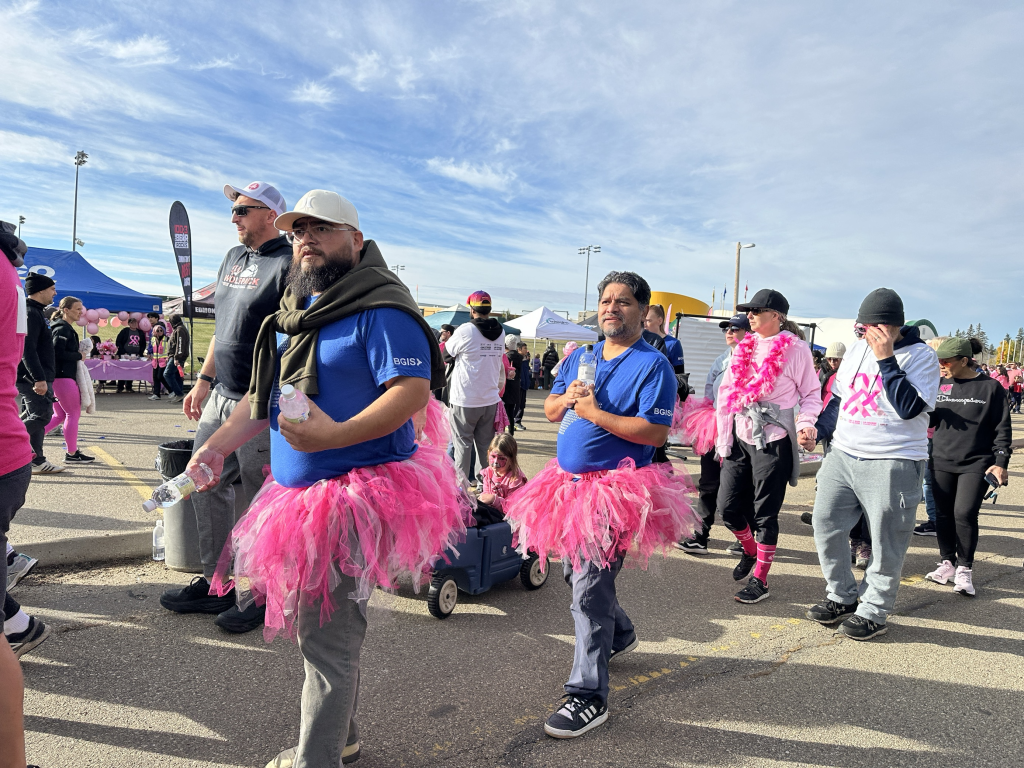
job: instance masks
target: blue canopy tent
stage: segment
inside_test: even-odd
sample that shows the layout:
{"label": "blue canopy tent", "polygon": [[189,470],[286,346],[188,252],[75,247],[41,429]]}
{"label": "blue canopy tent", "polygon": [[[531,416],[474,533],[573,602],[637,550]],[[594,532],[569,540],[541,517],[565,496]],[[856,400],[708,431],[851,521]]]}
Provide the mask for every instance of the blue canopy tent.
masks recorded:
{"label": "blue canopy tent", "polygon": [[54,301],[58,302],[63,296],[71,295],[81,300],[88,309],[104,308],[114,312],[122,311],[133,312],[161,312],[162,303],[160,298],[135,291],[109,277],[94,267],[78,252],[29,247],[24,260],[25,266],[18,270],[20,278],[24,279],[30,271],[51,277],[56,283],[57,292]]}
{"label": "blue canopy tent", "polygon": [[[442,325],[447,324],[457,327],[471,320],[469,309],[461,305],[456,305],[447,309],[431,314],[425,318],[428,325],[432,328],[440,330]],[[507,324],[501,323],[506,334],[520,334],[520,330]]]}

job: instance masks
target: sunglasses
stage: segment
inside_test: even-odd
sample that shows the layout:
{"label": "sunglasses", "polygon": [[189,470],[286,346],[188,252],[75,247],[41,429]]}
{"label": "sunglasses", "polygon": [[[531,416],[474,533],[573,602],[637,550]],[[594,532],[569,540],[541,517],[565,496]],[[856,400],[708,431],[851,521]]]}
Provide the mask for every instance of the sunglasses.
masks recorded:
{"label": "sunglasses", "polygon": [[745,329],[740,328],[733,326],[728,326],[721,331],[726,334],[731,333],[738,333],[745,332]]}
{"label": "sunglasses", "polygon": [[752,308],[748,310],[747,314],[757,316],[765,312],[772,312],[776,311],[766,308]]}
{"label": "sunglasses", "polygon": [[865,337],[867,330],[869,326],[863,324],[855,323],[854,328],[854,334],[857,339],[862,339]]}
{"label": "sunglasses", "polygon": [[257,209],[270,210],[269,207],[264,206],[242,205],[234,205],[231,209],[232,214],[241,217],[247,216],[249,210]]}

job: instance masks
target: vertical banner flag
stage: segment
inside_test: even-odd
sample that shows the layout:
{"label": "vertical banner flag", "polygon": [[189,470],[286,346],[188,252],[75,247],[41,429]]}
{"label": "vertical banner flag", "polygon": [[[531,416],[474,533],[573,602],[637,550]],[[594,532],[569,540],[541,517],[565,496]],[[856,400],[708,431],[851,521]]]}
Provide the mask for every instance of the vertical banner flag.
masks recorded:
{"label": "vertical banner flag", "polygon": [[169,225],[172,244],[184,295],[184,307],[188,315],[191,316],[192,294],[192,261],[191,234],[187,212],[183,204],[176,200],[172,205],[170,210]]}

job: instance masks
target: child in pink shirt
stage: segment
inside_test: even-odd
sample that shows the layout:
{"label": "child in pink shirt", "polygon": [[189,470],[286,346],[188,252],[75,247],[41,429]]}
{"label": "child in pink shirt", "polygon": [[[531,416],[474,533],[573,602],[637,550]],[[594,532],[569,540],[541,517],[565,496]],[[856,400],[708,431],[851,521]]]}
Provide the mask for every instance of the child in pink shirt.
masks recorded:
{"label": "child in pink shirt", "polygon": [[505,503],[512,495],[526,484],[527,479],[517,462],[518,446],[512,435],[501,433],[496,435],[489,446],[488,455],[488,465],[481,473],[483,480],[482,488],[478,496],[477,512],[475,516],[478,526],[487,525],[503,520]]}

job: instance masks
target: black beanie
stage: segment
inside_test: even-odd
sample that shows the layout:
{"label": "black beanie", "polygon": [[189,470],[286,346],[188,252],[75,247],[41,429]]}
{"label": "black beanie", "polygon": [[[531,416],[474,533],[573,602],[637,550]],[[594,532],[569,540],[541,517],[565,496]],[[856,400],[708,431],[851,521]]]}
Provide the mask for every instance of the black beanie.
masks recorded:
{"label": "black beanie", "polygon": [[904,307],[901,297],[893,290],[886,288],[880,288],[873,291],[865,298],[860,306],[856,322],[865,325],[882,325],[903,326],[905,322]]}
{"label": "black beanie", "polygon": [[46,289],[56,284],[50,277],[38,273],[30,272],[25,279],[25,285],[26,295],[31,295]]}

